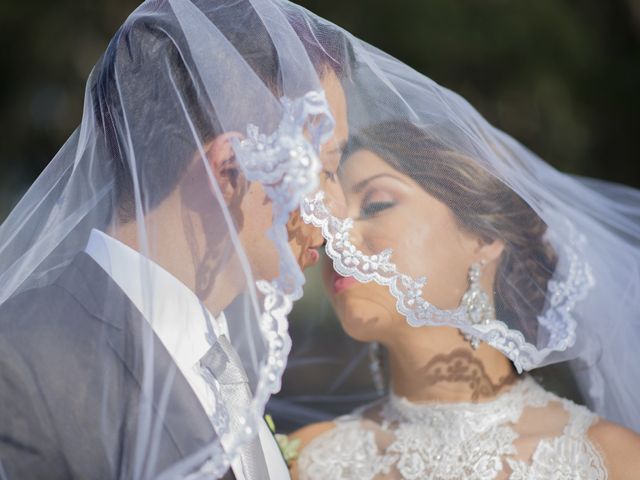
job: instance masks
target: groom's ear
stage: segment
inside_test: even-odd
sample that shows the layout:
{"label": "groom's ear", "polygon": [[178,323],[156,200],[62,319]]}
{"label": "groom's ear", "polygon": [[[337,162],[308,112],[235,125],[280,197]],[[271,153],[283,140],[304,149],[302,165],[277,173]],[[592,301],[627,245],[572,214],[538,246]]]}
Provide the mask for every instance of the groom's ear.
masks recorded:
{"label": "groom's ear", "polygon": [[[204,146],[205,158],[210,171],[213,176],[209,183],[215,182],[227,204],[231,203],[234,197],[238,195],[244,188],[244,183],[240,176],[241,172],[237,163],[234,151],[232,147],[232,138],[237,138],[241,137],[241,133],[229,132],[218,136]],[[215,196],[215,185],[211,185],[212,192]]]}

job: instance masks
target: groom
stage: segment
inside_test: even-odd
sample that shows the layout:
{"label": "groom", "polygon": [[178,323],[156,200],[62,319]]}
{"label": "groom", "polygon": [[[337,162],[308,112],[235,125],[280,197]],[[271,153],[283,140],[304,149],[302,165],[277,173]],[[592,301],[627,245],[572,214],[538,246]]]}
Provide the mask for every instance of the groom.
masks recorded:
{"label": "groom", "polygon": [[[165,15],[162,26],[143,14],[122,26],[90,80],[95,118],[113,169],[115,200],[107,226],[95,224],[84,247],[53,284],[21,293],[0,306],[0,479],[152,478],[216,440],[217,434],[210,418],[216,403],[197,366],[223,364],[222,375],[232,370],[242,380],[242,367],[228,341],[230,330],[243,328],[225,323],[224,310],[244,291],[246,282],[229,239],[216,227],[224,224],[225,210],[230,211],[254,278],[272,278],[277,269],[272,243],[266,234],[272,209],[260,183],[246,183],[234,161],[229,135],[203,125],[195,125],[204,141],[206,164],[194,149],[185,148],[189,125],[182,123],[175,96],[147,93],[148,78],[161,78],[161,69],[171,68],[171,81],[195,119],[212,114],[201,109],[192,80],[174,47],[162,33],[177,28]],[[331,182],[347,133],[345,96],[339,80],[341,51],[309,49],[309,55],[319,75],[336,122],[334,136],[323,150],[321,185],[330,194],[341,194]],[[247,7],[242,34],[218,25],[266,85],[276,87],[280,73],[275,49],[256,14]],[[257,441],[243,448],[224,478],[248,479],[289,478],[277,445],[265,425],[260,424]],[[300,222],[295,213],[288,226],[291,248],[303,269],[316,261],[322,235]],[[156,158],[138,158],[133,168],[130,156],[131,139],[153,145],[166,154]],[[251,396],[245,392],[218,398],[230,411]],[[126,113],[143,116],[125,136],[120,128]],[[213,175],[221,196],[213,198],[208,173]],[[302,22],[295,26],[303,42],[309,37]],[[171,92],[169,85],[157,85],[158,91]],[[340,45],[339,39],[335,38],[326,45]]]}

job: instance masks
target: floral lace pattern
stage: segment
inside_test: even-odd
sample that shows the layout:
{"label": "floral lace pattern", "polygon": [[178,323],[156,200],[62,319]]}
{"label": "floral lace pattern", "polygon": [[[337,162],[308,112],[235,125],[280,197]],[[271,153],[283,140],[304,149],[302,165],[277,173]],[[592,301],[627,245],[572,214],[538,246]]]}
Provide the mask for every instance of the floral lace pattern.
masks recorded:
{"label": "floral lace pattern", "polygon": [[262,133],[256,125],[248,124],[246,137],[241,140],[233,137],[232,142],[238,163],[247,179],[261,183],[273,206],[273,223],[268,234],[278,249],[280,258],[279,277],[275,280],[277,288],[292,296],[294,300],[301,296],[304,277],[288,245],[288,236],[286,225],[290,213],[298,208],[305,197],[316,188],[321,165],[318,155],[320,145],[328,140],[332,133],[335,123],[328,106],[324,92],[318,91],[311,91],[296,100],[281,98],[283,115],[277,130],[269,135]]}
{"label": "floral lace pattern", "polygon": [[[301,479],[372,480],[386,478],[449,480],[459,479],[486,480],[505,478],[512,480],[604,480],[608,476],[601,456],[586,437],[586,432],[598,418],[585,408],[551,394],[535,383],[532,379],[526,378],[493,401],[475,404],[471,403],[416,405],[391,394],[384,404],[367,407],[336,421],[336,427],[313,440],[301,454],[299,464]],[[544,408],[551,402],[560,402],[569,419],[560,436],[540,439],[530,461],[521,460],[515,443],[519,436],[516,426],[526,408]]]}
{"label": "floral lace pattern", "polygon": [[564,401],[565,409],[571,410],[572,414],[562,437],[540,441],[534,453],[531,464],[513,459],[506,459],[512,471],[511,480],[538,480],[549,479],[554,480],[575,479],[607,479],[607,473],[602,458],[591,442],[585,439],[586,432],[595,420],[593,414],[583,407]]}
{"label": "floral lace pattern", "polygon": [[[210,460],[206,461],[197,471],[188,477],[196,479],[222,476],[229,466],[229,458],[234,455],[238,447],[252,440],[257,434],[257,424],[262,421],[265,406],[271,394],[280,390],[282,376],[291,347],[287,317],[294,301],[302,295],[302,288],[305,279],[289,247],[286,226],[290,213],[298,208],[303,198],[317,187],[318,173],[321,167],[318,155],[319,148],[332,134],[335,124],[323,91],[311,91],[296,100],[281,98],[282,118],[276,130],[268,135],[260,132],[257,126],[248,124],[246,137],[242,140],[232,139],[233,148],[238,162],[248,180],[261,182],[273,205],[273,221],[267,235],[273,240],[279,254],[279,276],[271,281],[258,280],[255,287],[262,296],[263,309],[259,324],[263,336],[266,341],[267,359],[260,367],[259,380],[250,409],[245,417],[237,420],[245,426],[238,435],[228,432],[229,417],[221,404],[211,420],[216,430],[230,436],[223,455],[219,442],[215,446],[216,450],[209,453]],[[210,382],[213,389],[217,382]]]}
{"label": "floral lace pattern", "polygon": [[364,283],[373,281],[381,285],[388,286],[391,293],[397,300],[397,308],[411,326],[417,327],[425,325],[447,325],[455,327],[472,337],[484,341],[510,358],[519,372],[532,369],[539,366],[549,354],[555,351],[564,351],[575,343],[576,322],[572,311],[577,301],[583,299],[595,282],[589,265],[576,253],[585,240],[574,232],[571,224],[566,224],[573,246],[564,245],[562,258],[566,264],[566,273],[562,275],[554,274],[548,285],[550,299],[548,307],[538,319],[540,325],[548,331],[549,337],[543,346],[528,343],[520,330],[512,328],[499,319],[486,320],[477,324],[470,322],[464,307],[448,310],[441,310],[425,300],[421,294],[427,280],[424,276],[416,279],[399,271],[391,259],[393,251],[389,248],[375,255],[368,255],[359,250],[350,240],[350,230],[354,227],[353,218],[340,219],[334,216],[325,204],[323,192],[319,191],[312,197],[305,197],[301,207],[303,220],[321,229],[326,242],[326,252],[332,260],[335,270],[343,276],[350,276]]}
{"label": "floral lace pattern", "polygon": [[[305,454],[300,461],[305,463],[301,470],[304,478],[317,479],[370,479],[381,473],[388,473],[391,466],[397,459],[392,456],[378,456],[378,447],[373,432],[338,427],[333,436],[339,434],[340,442],[327,441],[318,444],[316,448],[304,450]],[[348,450],[343,447],[349,445]]]}

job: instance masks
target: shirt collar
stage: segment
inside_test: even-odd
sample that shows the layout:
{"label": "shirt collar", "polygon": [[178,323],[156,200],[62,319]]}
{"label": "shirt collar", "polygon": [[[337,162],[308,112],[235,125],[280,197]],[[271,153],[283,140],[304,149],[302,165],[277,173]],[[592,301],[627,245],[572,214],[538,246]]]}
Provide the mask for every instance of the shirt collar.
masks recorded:
{"label": "shirt collar", "polygon": [[229,334],[223,313],[215,320],[195,294],[179,280],[159,265],[118,240],[98,230],[93,229],[85,250],[124,292],[149,323],[182,372],[187,375],[211,347],[206,335],[213,329],[214,335]]}

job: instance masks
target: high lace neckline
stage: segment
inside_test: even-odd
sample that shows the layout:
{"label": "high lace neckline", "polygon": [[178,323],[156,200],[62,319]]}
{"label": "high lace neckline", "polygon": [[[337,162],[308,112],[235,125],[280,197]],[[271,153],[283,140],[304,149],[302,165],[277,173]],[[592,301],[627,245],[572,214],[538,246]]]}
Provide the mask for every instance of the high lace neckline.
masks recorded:
{"label": "high lace neckline", "polygon": [[447,432],[454,430],[461,434],[470,430],[477,432],[483,432],[507,423],[516,422],[521,415],[524,407],[533,403],[543,406],[548,400],[547,392],[529,377],[525,377],[491,400],[480,402],[461,402],[441,403],[431,402],[419,403],[413,402],[392,392],[382,407],[381,415],[384,428],[397,424],[404,424],[425,425],[432,429]]}
{"label": "high lace neckline", "polygon": [[[336,427],[313,440],[302,452],[299,463],[302,480],[321,480],[328,478],[347,480],[366,480],[391,479],[418,480],[426,478],[437,480],[496,480],[500,479],[519,480],[605,480],[607,475],[603,460],[586,435],[588,429],[598,417],[586,409],[547,391],[528,375],[494,398],[484,402],[416,403],[391,392],[383,401],[360,408],[354,413],[335,420]],[[548,425],[540,430],[529,422],[538,422]],[[529,416],[527,421],[522,418],[525,409]]]}
{"label": "high lace neckline", "polygon": [[495,397],[485,401],[471,402],[415,402],[396,394],[392,389],[388,396],[387,405],[389,410],[406,419],[424,421],[425,418],[436,415],[447,414],[454,415],[459,414],[468,419],[470,415],[493,415],[505,410],[504,406],[518,404],[526,404],[525,399],[532,390],[545,391],[531,378],[527,376],[518,381]]}

